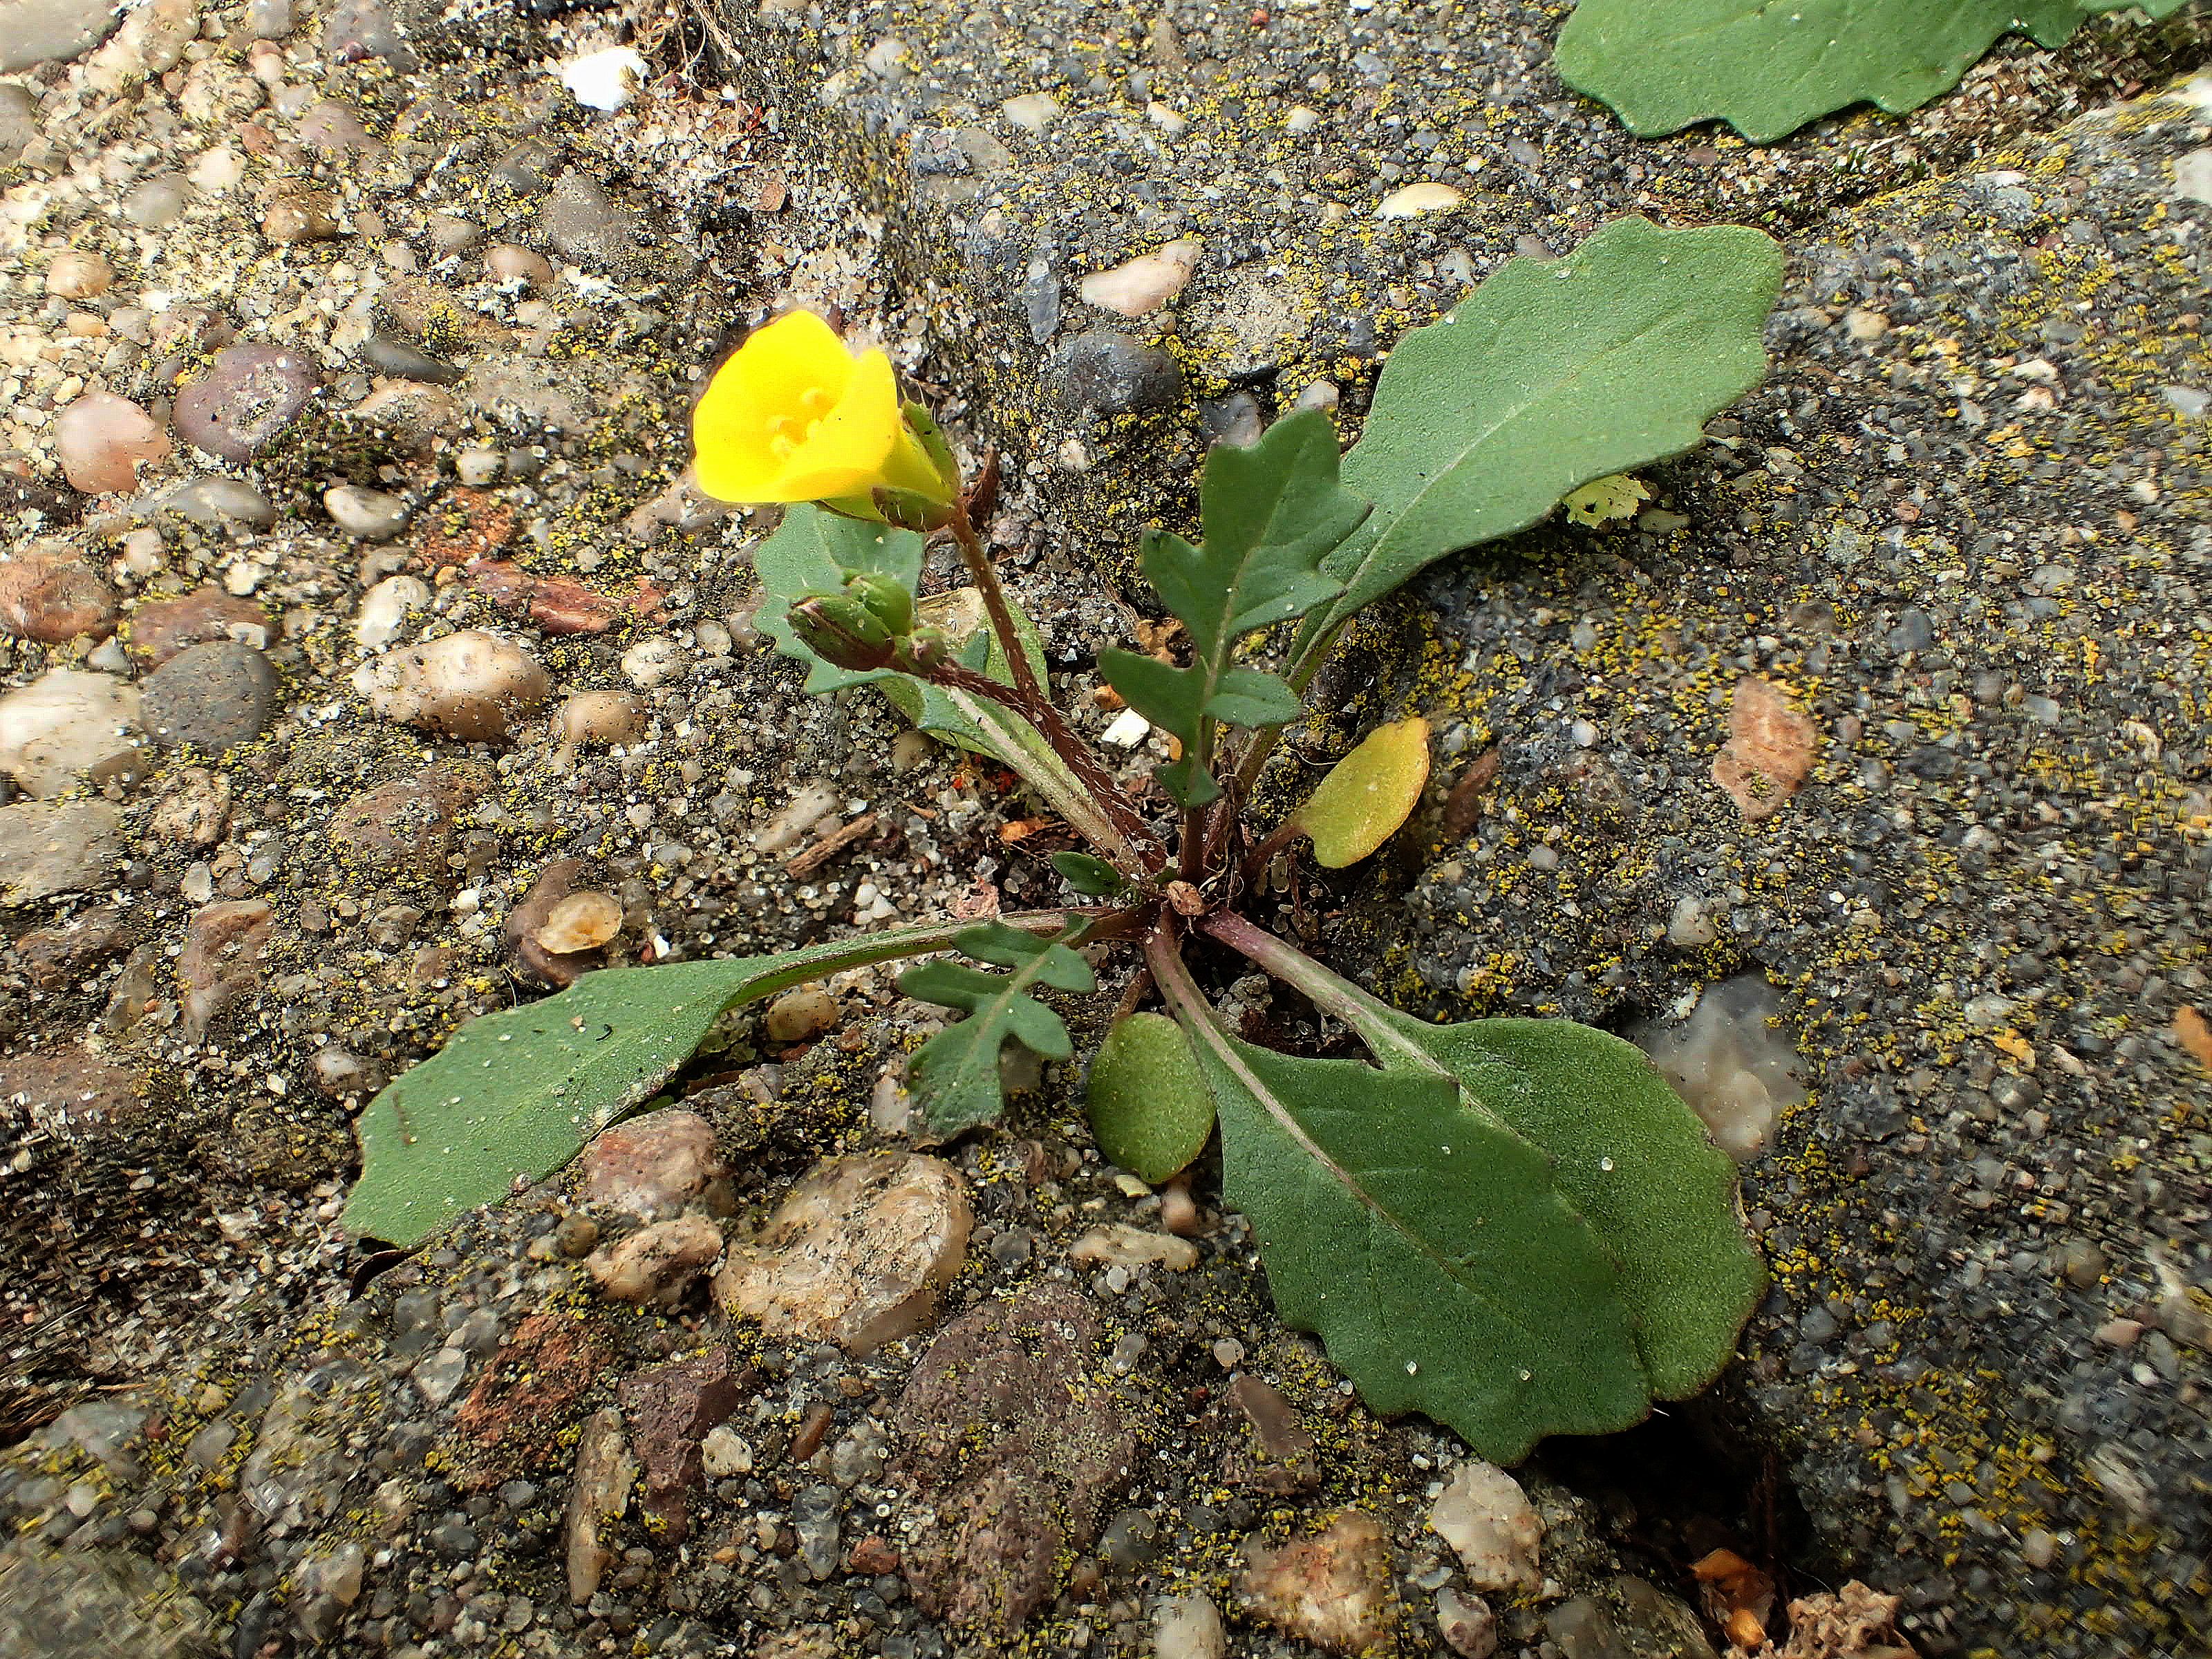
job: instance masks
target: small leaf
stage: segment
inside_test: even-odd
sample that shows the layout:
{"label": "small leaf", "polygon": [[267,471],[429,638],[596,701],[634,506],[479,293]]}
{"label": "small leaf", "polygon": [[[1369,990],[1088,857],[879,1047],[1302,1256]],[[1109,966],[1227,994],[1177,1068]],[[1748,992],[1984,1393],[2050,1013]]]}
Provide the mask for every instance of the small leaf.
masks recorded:
{"label": "small leaf", "polygon": [[1075,926],[1055,940],[1044,940],[995,921],[965,929],[952,940],[954,948],[977,960],[1012,969],[996,975],[943,959],[921,963],[902,975],[897,984],[902,994],[968,1012],[971,1017],[928,1038],[908,1059],[908,1079],[925,1127],[944,1139],[998,1117],[1005,1109],[998,1060],[1006,1041],[1015,1040],[1049,1060],[1071,1059],[1073,1048],[1062,1020],[1028,994],[1036,985],[1078,993],[1096,988],[1091,967],[1066,945],[1082,931]]}
{"label": "small leaf", "polygon": [[1078,892],[1086,896],[1109,897],[1124,891],[1130,884],[1128,878],[1112,865],[1092,855],[1070,851],[1052,854],[1050,861],[1055,869]]}
{"label": "small leaf", "polygon": [[1324,867],[1340,868],[1357,862],[1376,851],[1404,823],[1418,803],[1430,770],[1427,722],[1418,715],[1376,729],[1331,769],[1293,815],[1292,822],[1311,836],[1316,860]]}
{"label": "small leaf", "polygon": [[1145,574],[1190,635],[1194,662],[1185,669],[1121,650],[1101,653],[1100,672],[1132,707],[1182,742],[1184,757],[1159,775],[1164,787],[1182,805],[1203,805],[1220,793],[1208,770],[1212,721],[1252,727],[1286,723],[1300,712],[1296,694],[1275,675],[1232,665],[1237,641],[1255,631],[1304,614],[1336,595],[1342,584],[1321,568],[1324,558],[1358,527],[1369,508],[1340,484],[1335,428],[1322,412],[1309,410],[1281,420],[1250,447],[1218,446],[1209,453],[1200,483],[1204,546],[1164,532],[1148,533],[1140,556]]}
{"label": "small leaf", "polygon": [[1638,136],[1656,137],[1706,119],[1723,118],[1753,143],[1771,143],[1819,117],[1864,100],[1899,114],[1952,88],[2002,34],[2027,33],[2045,47],[2062,45],[2091,14],[2136,7],[2160,19],[2180,9],[2181,0],[1582,0],[1560,34],[1555,57],[1566,83],[1608,104]]}
{"label": "small leaf", "polygon": [[1633,216],[1607,224],[1561,260],[1509,259],[1444,321],[1408,332],[1382,371],[1361,440],[1343,458],[1345,484],[1376,502],[1374,515],[1323,563],[1347,591],[1304,621],[1296,648],[1298,669],[1329,630],[1446,554],[1526,528],[1545,517],[1567,492],[1594,478],[1632,471],[1702,443],[1704,422],[1764,377],[1763,325],[1778,295],[1784,267],[1778,246],[1759,231],[1728,226],[1668,230]]}
{"label": "small leaf", "polygon": [[1182,1029],[1175,1020],[1156,1013],[1139,1012],[1117,1022],[1109,1032],[1091,1066],[1086,1095],[1087,1113],[1099,1148],[1111,1161],[1155,1186],[1187,1167],[1203,1150],[1215,1122],[1214,1103]]}
{"label": "small leaf", "polygon": [[1634,477],[1616,474],[1592,481],[1566,495],[1562,504],[1565,517],[1572,523],[1589,528],[1607,521],[1631,518],[1635,514],[1640,503],[1650,498],[1650,490]]}
{"label": "small leaf", "polygon": [[1502,1018],[1437,1027],[1377,1003],[1355,1024],[1386,1066],[1422,1066],[1455,1078],[1471,1098],[1553,1156],[1553,1179],[1622,1265],[1619,1291],[1636,1321],[1635,1338],[1656,1397],[1684,1399],[1708,1385],[1734,1355],[1740,1331],[1765,1290],[1764,1267],[1736,1216],[1736,1168],[1640,1050],[1620,1038],[1570,1021]]}
{"label": "small leaf", "polygon": [[1450,1079],[1339,1060],[1295,1060],[1231,1038],[1206,1012],[1189,1034],[1221,1117],[1226,1200],[1249,1216],[1261,1246],[1273,1299],[1285,1323],[1317,1333],[1377,1413],[1420,1410],[1462,1435],[1486,1459],[1516,1462],[1544,1435],[1614,1432],[1643,1419],[1650,1403],[1615,1267],[1593,1232],[1553,1187],[1545,1154],[1486,1112],[1468,1107]]}
{"label": "small leaf", "polygon": [[835,971],[945,948],[964,930],[958,925],[932,923],[768,956],[591,972],[556,995],[477,1018],[458,1028],[439,1052],[402,1075],[371,1100],[356,1125],[364,1164],[341,1222],[355,1234],[411,1249],[466,1212],[507,1195],[514,1182],[537,1180],[563,1165],[596,1133],[648,1100],[690,1056],[726,1010]]}

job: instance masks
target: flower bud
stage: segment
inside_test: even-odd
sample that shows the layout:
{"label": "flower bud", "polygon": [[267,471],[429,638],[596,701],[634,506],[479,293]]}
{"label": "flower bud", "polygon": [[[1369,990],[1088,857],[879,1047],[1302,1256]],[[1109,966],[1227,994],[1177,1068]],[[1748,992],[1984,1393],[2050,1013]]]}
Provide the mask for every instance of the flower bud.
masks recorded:
{"label": "flower bud", "polygon": [[897,653],[894,635],[879,617],[858,599],[840,593],[806,595],[792,605],[788,613],[793,633],[808,649],[836,667],[855,672],[871,672],[889,666]]}
{"label": "flower bud", "polygon": [[872,572],[856,572],[847,576],[844,592],[866,608],[895,636],[911,633],[915,620],[913,597],[905,585],[892,577]]}

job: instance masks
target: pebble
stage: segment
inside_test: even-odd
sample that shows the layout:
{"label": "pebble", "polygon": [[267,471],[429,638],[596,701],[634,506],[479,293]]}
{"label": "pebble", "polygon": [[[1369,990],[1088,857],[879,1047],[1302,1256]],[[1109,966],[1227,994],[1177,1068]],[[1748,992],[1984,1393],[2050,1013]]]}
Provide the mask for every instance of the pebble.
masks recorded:
{"label": "pebble", "polygon": [[27,794],[38,798],[59,793],[87,777],[95,782],[136,768],[139,753],[131,732],[139,714],[140,694],[137,688],[110,676],[57,667],[0,697],[0,769]]}
{"label": "pebble", "polygon": [[371,370],[380,374],[428,384],[453,385],[463,380],[465,371],[428,353],[409,341],[392,333],[381,332],[372,335],[362,348],[362,359]]}
{"label": "pebble", "polygon": [[393,642],[404,630],[409,616],[429,606],[434,594],[427,583],[416,576],[402,574],[387,577],[374,585],[364,595],[352,626],[357,643],[373,651],[381,651]]}
{"label": "pebble", "polygon": [[564,1521],[564,1552],[567,1584],[571,1601],[581,1606],[596,1594],[613,1552],[602,1541],[606,1532],[626,1511],[636,1468],[627,1449],[621,1412],[607,1406],[586,1419],[578,1440]]}
{"label": "pebble", "polygon": [[601,1294],[612,1300],[672,1309],[700,1275],[723,1253],[721,1229],[702,1216],[689,1215],[651,1224],[613,1244],[595,1250],[585,1263]]}
{"label": "pebble", "polygon": [[532,249],[516,244],[504,243],[488,247],[483,257],[487,273],[496,282],[515,282],[527,288],[540,289],[551,285],[556,274],[550,263],[543,255]]}
{"label": "pebble", "polygon": [[187,180],[173,174],[161,174],[141,182],[125,198],[121,206],[122,216],[128,222],[142,229],[160,229],[168,227],[182,216],[190,201]]}
{"label": "pebble", "polygon": [[12,165],[39,137],[38,101],[29,88],[16,82],[0,82],[0,167]]}
{"label": "pebble", "polygon": [[1761,973],[1741,975],[1707,988],[1686,1018],[1677,1024],[1652,1026],[1634,1030],[1632,1037],[1704,1122],[1720,1149],[1742,1163],[1763,1150],[1778,1115],[1806,1098],[1796,1073],[1803,1063],[1787,1036],[1783,1003]]}
{"label": "pebble", "polygon": [[1246,1614],[1285,1633],[1332,1652],[1355,1654],[1383,1643],[1389,1634],[1391,1569],[1388,1535],[1374,1517],[1355,1510],[1339,1514],[1317,1534],[1296,1538],[1273,1548],[1255,1540],[1246,1546],[1246,1565],[1237,1585]]}
{"label": "pebble", "polygon": [[817,824],[838,809],[842,798],[836,790],[825,781],[817,778],[802,786],[752,838],[755,848],[763,856],[775,857],[799,845]]}
{"label": "pebble", "polygon": [[325,833],[335,850],[375,870],[416,876],[441,873],[444,867],[458,814],[481,794],[483,784],[472,768],[435,763],[350,798],[334,813]]}
{"label": "pebble", "polygon": [[607,1205],[650,1220],[672,1212],[709,1195],[726,1177],[726,1171],[717,1153],[714,1126],[699,1114],[679,1109],[663,1109],[624,1121],[595,1136],[583,1154],[580,1197],[586,1203]]}
{"label": "pebble", "polygon": [[109,35],[117,25],[118,12],[104,6],[85,4],[82,0],[19,0],[6,9],[4,31],[0,33],[0,73],[12,73],[46,63],[66,62],[82,55]]}
{"label": "pebble", "polygon": [[111,632],[118,612],[114,595],[95,570],[67,554],[26,550],[10,558],[0,557],[0,633],[42,643],[57,644],[80,638],[103,638]]}
{"label": "pebble", "polygon": [[481,630],[463,630],[408,649],[387,653],[362,665],[353,676],[352,685],[380,717],[464,742],[503,742],[512,735],[520,717],[545,700],[551,688],[544,669],[519,646]]}
{"label": "pebble", "polygon": [[273,722],[276,706],[276,676],[266,656],[249,645],[227,641],[188,647],[153,672],[144,682],[139,723],[149,737],[162,748],[190,747],[217,755],[255,739]]}
{"label": "pebble", "polygon": [[543,950],[560,956],[596,950],[608,943],[620,933],[623,921],[623,906],[612,894],[592,890],[569,893],[555,904],[546,920],[533,931],[530,938]]}
{"label": "pebble", "polygon": [[1431,1506],[1427,1522],[1457,1553],[1471,1583],[1478,1590],[1518,1595],[1531,1594],[1541,1587],[1542,1522],[1519,1484],[1505,1470],[1486,1462],[1469,1461],[1455,1471]]}
{"label": "pebble", "polygon": [[27,905],[68,893],[94,891],[106,887],[122,862],[125,848],[121,811],[105,801],[76,800],[62,802],[27,801],[0,807],[0,907]]}
{"label": "pebble", "polygon": [[372,156],[383,147],[368,134],[357,112],[349,105],[338,100],[325,100],[312,106],[300,116],[295,127],[301,143],[310,150],[339,163],[351,163],[360,157]]}
{"label": "pebble", "polygon": [[1784,692],[1763,678],[1747,677],[1738,683],[1732,698],[1729,739],[1711,763],[1711,776],[1735,802],[1746,823],[1761,822],[1779,811],[1810,774],[1819,732],[1810,720],[1794,708]]}
{"label": "pebble", "polygon": [[797,1183],[757,1232],[733,1243],[714,1286],[716,1300],[729,1316],[757,1319],[770,1336],[835,1342],[858,1358],[924,1328],[934,1316],[939,1295],[964,1263],[974,1218],[963,1179],[952,1166],[929,1155],[884,1155],[833,1158],[817,1165]]}
{"label": "pebble", "polygon": [[1166,351],[1111,328],[1081,332],[1066,342],[1054,356],[1054,371],[1062,398],[1069,406],[1109,416],[1168,407],[1180,401],[1185,382],[1181,365]]}
{"label": "pebble", "polygon": [[1036,92],[1010,98],[1001,102],[1000,110],[1009,122],[1023,131],[1034,134],[1041,134],[1063,114],[1060,104],[1048,93]]}
{"label": "pebble", "polygon": [[1464,199],[1462,193],[1452,186],[1438,182],[1423,181],[1403,185],[1383,198],[1376,210],[1378,219],[1401,219],[1447,210],[1461,205]]}
{"label": "pebble", "polygon": [[1070,1259],[1081,1264],[1133,1267],[1158,1264],[1171,1272],[1185,1272],[1196,1266],[1200,1258],[1197,1249],[1186,1240],[1120,1224],[1105,1224],[1090,1228],[1069,1248]]}
{"label": "pebble", "polygon": [[711,1479],[726,1479],[749,1474],[755,1466],[755,1455],[751,1445],[725,1424],[709,1431],[701,1443],[704,1471]]}
{"label": "pebble", "polygon": [[410,515],[408,505],[402,497],[385,491],[352,484],[341,484],[327,489],[323,495],[324,507],[334,523],[347,534],[368,541],[380,543],[391,540],[404,530]]}
{"label": "pebble", "polygon": [[171,453],[171,441],[143,408],[129,400],[102,390],[85,392],[58,413],[52,423],[54,453],[70,486],[88,495],[127,491],[137,488],[140,468],[159,463]]}
{"label": "pebble", "polygon": [[626,678],[641,690],[653,689],[678,677],[684,671],[685,650],[676,640],[665,636],[653,636],[638,641],[623,653],[619,664]]}
{"label": "pebble", "polygon": [[1487,1602],[1480,1596],[1470,1596],[1449,1585],[1437,1590],[1435,1600],[1436,1613],[1440,1633],[1451,1649],[1463,1659],[1491,1659],[1499,1648],[1496,1618]]}
{"label": "pebble", "polygon": [[71,250],[62,252],[49,264],[45,279],[45,290],[48,295],[66,299],[88,299],[106,293],[113,283],[114,270],[109,261],[97,252]]}
{"label": "pebble", "polygon": [[566,173],[554,186],[539,212],[538,229],[554,251],[570,263],[590,270],[617,273],[631,270],[636,263],[635,246],[642,228],[641,216],[617,204],[599,183],[582,173]]}
{"label": "pebble", "polygon": [[179,1027],[188,1042],[201,1041],[216,1019],[258,989],[260,959],[272,928],[273,911],[268,903],[257,899],[208,903],[191,917],[174,970],[181,995]]}
{"label": "pebble", "polygon": [[1220,1615],[1213,1601],[1202,1592],[1194,1592],[1162,1601],[1155,1615],[1154,1659],[1222,1659],[1226,1652],[1226,1635]]}
{"label": "pebble", "polygon": [[308,404],[320,383],[319,371],[305,354],[265,344],[228,345],[216,352],[206,373],[179,391],[172,416],[178,434],[204,451],[234,463],[249,460],[272,442]]}
{"label": "pebble", "polygon": [[764,1018],[765,1033],[772,1042],[789,1045],[810,1041],[835,1027],[842,1012],[837,999],[820,986],[805,986],[785,994],[770,1004]]}
{"label": "pebble", "polygon": [[563,955],[546,950],[538,943],[537,932],[561,902],[578,889],[590,868],[582,859],[563,858],[550,861],[507,916],[501,928],[504,939],[522,969],[532,976],[556,988],[567,987],[581,975],[604,965],[604,957],[597,951]]}
{"label": "pebble", "polygon": [[1139,256],[1112,269],[1085,277],[1079,290],[1083,302],[1132,319],[1146,316],[1172,300],[1188,282],[1202,251],[1202,243],[1192,239],[1179,239],[1149,254]]}
{"label": "pebble", "polygon": [[614,46],[568,60],[559,66],[560,79],[578,102],[586,107],[603,112],[617,112],[629,106],[650,73],[646,59],[633,47]]}
{"label": "pebble", "polygon": [[271,632],[266,613],[258,603],[212,586],[204,586],[177,598],[147,601],[131,616],[127,643],[131,658],[146,667],[157,668],[191,646],[231,640],[258,648],[266,644]]}
{"label": "pebble", "polygon": [[264,531],[274,526],[278,517],[275,506],[261,490],[240,480],[217,476],[191,480],[163,494],[158,504],[162,510],[175,513],[191,522],[213,528],[234,523]]}
{"label": "pebble", "polygon": [[563,702],[553,720],[553,735],[561,745],[560,758],[562,766],[570,763],[582,745],[624,745],[634,744],[643,733],[648,715],[644,701],[630,693],[604,690],[574,693]]}

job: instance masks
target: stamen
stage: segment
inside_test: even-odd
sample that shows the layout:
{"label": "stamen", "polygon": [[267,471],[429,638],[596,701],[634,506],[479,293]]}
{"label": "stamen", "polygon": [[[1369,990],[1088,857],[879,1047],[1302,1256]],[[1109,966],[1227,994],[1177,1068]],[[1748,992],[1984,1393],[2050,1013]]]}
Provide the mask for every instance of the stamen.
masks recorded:
{"label": "stamen", "polygon": [[799,402],[802,408],[817,418],[827,413],[834,400],[827,390],[820,387],[811,387],[801,393]]}
{"label": "stamen", "polygon": [[780,460],[789,459],[795,452],[798,445],[789,437],[779,434],[770,437],[768,447],[771,453]]}

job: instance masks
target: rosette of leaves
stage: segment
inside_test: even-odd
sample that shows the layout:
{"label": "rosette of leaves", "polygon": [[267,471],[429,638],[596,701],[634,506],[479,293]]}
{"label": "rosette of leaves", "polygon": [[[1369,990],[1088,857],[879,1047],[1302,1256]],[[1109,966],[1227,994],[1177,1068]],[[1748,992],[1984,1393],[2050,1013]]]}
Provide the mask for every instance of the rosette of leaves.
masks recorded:
{"label": "rosette of leaves", "polygon": [[[1378,728],[1267,836],[1247,820],[1251,787],[1345,623],[1440,557],[1536,524],[1578,489],[1695,447],[1707,421],[1764,373],[1760,332],[1779,286],[1779,252],[1758,232],[1727,227],[1668,230],[1633,218],[1607,227],[1560,261],[1510,260],[1444,319],[1401,339],[1379,379],[1362,437],[1346,453],[1324,414],[1291,415],[1248,448],[1216,448],[1199,478],[1197,533],[1148,536],[1140,567],[1188,643],[1176,658],[1105,650],[1100,672],[1177,750],[1139,793],[1050,704],[1044,659],[960,508],[948,522],[975,585],[922,593],[926,534],[795,506],[754,555],[763,589],[760,623],[819,692],[872,685],[924,730],[1002,763],[1088,845],[1054,859],[1073,901],[1060,910],[880,933],[761,959],[604,971],[543,1002],[478,1021],[377,1098],[362,1121],[366,1167],[347,1215],[360,1233],[412,1245],[459,1210],[556,1167],[599,1127],[653,1097],[726,1008],[836,969],[920,955],[899,987],[948,1017],[905,1062],[918,1130],[939,1139],[985,1129],[1007,1109],[1000,1063],[1011,1048],[1070,1065],[1079,1058],[1064,1014],[1117,949],[1139,951],[1144,979],[1091,1067],[1090,1109],[1100,1146],[1151,1182],[1176,1176],[1218,1135],[1224,1200],[1250,1215],[1283,1317],[1316,1332],[1377,1411],[1423,1410],[1495,1460],[1518,1458],[1542,1435],[1617,1430],[1717,1374],[1759,1292],[1761,1270],[1735,1214],[1733,1168],[1639,1053],[1612,1036],[1562,1021],[1492,1020],[1434,1027],[1390,1009],[1270,930],[1255,870],[1304,837],[1324,868],[1352,866],[1384,845],[1416,809],[1428,775],[1427,726],[1418,715]],[[1241,957],[1300,992],[1361,1040],[1364,1059],[1278,1054],[1249,1042],[1209,996]]]}

